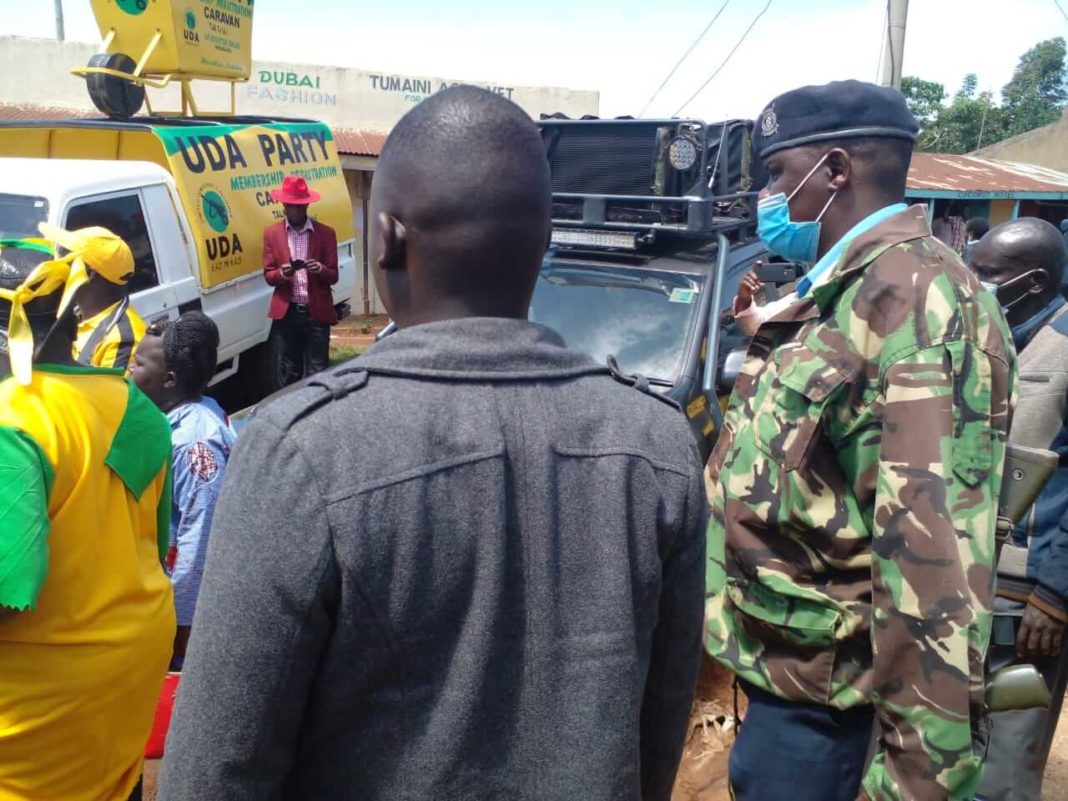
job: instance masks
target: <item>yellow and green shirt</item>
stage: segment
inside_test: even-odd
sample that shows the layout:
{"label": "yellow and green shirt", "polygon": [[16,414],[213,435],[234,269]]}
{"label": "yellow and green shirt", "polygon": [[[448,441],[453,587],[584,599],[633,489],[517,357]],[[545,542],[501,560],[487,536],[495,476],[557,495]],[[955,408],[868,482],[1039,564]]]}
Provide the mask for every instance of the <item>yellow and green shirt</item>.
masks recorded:
{"label": "yellow and green shirt", "polygon": [[165,416],[117,370],[37,365],[28,387],[9,379],[0,382],[0,556],[0,799],[63,799],[67,801],[126,799],[139,779],[143,751],[172,649],[175,625],[171,585],[161,566],[161,547],[167,544],[170,508],[170,431]]}
{"label": "yellow and green shirt", "polygon": [[79,321],[73,356],[81,365],[119,369],[128,373],[137,346],[146,333],[146,324],[126,298],[87,319]]}

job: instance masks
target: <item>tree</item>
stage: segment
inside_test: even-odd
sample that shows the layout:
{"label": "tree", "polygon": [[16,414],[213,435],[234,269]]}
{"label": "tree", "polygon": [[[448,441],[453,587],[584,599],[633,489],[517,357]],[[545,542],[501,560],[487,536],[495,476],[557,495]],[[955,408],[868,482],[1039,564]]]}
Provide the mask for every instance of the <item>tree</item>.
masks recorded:
{"label": "tree", "polygon": [[902,91],[910,108],[920,125],[917,149],[933,152],[965,153],[1055,121],[1068,102],[1068,71],[1066,67],[1068,48],[1064,39],[1058,37],[1037,44],[1021,56],[1012,79],[1002,90],[1002,102],[998,106],[992,93],[979,91],[979,79],[975,73],[968,74],[947,106],[944,85],[910,76],[902,78]]}
{"label": "tree", "polygon": [[955,96],[955,100],[960,99],[973,99],[976,93],[978,85],[978,76],[974,73],[965,74],[961,87]]}
{"label": "tree", "polygon": [[957,153],[967,153],[977,149],[984,143],[990,144],[1003,138],[1003,114],[1001,109],[996,105],[990,92],[984,92],[974,97],[974,89],[967,82],[957,94],[952,104],[942,109],[937,118],[936,127],[936,152]]}
{"label": "tree", "polygon": [[1066,69],[1066,43],[1064,38],[1058,37],[1036,44],[1022,56],[1011,80],[1002,89],[1002,105],[1005,115],[1005,136],[1013,136],[1056,121],[1060,115],[1060,109],[1068,100],[1068,89]]}
{"label": "tree", "polygon": [[909,108],[920,124],[920,133],[918,144],[920,150],[928,150],[933,141],[927,141],[930,137],[930,130],[936,121],[946,95],[945,89],[942,84],[906,75],[902,80],[901,90]]}
{"label": "tree", "polygon": [[920,124],[917,149],[931,152],[964,153],[974,150],[983,142],[988,144],[1001,138],[1002,124],[1000,111],[994,103],[991,93],[987,92],[977,94],[978,80],[976,75],[970,74],[965,77],[959,90],[954,94],[952,103],[948,106],[943,104],[946,94],[943,85],[912,77],[903,78],[902,91],[910,108]]}
{"label": "tree", "polygon": [[1002,90],[1003,101],[1009,105],[1019,102],[1029,95],[1036,95],[1045,103],[1051,106],[1063,106],[1068,100],[1068,89],[1065,59],[1066,55],[1066,43],[1064,38],[1058,37],[1037,44],[1021,57],[1012,79]]}

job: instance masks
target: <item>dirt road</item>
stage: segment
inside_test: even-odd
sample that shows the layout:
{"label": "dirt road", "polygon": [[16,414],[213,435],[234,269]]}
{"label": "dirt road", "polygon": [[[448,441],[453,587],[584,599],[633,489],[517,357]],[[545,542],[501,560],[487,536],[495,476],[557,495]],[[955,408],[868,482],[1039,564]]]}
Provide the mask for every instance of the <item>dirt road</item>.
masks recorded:
{"label": "dirt road", "polygon": [[1053,743],[1043,785],[1043,794],[1042,801],[1068,801],[1068,708],[1062,708],[1057,734]]}

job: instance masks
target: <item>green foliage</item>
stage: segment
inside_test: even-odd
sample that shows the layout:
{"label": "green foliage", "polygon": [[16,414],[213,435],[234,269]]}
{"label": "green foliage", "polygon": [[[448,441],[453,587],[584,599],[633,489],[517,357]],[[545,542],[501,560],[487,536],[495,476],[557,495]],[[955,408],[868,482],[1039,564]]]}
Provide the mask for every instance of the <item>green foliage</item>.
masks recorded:
{"label": "green foliage", "polygon": [[943,85],[909,76],[902,79],[902,91],[921,128],[917,149],[930,152],[965,153],[1056,121],[1068,101],[1068,72],[1065,65],[1068,52],[1064,38],[1058,37],[1037,44],[1022,55],[1010,82],[1003,87],[999,105],[991,92],[980,92],[978,75],[967,74],[949,105],[945,104],[946,93]]}
{"label": "green foliage", "polygon": [[340,345],[331,347],[330,356],[330,365],[332,366],[354,358],[362,354],[363,349],[346,345]]}
{"label": "green foliage", "polygon": [[911,111],[923,125],[933,122],[946,96],[945,88],[942,84],[910,76],[903,76],[901,90]]}

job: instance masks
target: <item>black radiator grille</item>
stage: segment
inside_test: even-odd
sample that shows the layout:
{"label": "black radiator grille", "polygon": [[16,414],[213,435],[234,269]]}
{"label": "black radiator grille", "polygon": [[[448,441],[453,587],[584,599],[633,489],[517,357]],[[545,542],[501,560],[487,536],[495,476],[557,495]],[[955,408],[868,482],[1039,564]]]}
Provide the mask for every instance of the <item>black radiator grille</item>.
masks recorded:
{"label": "black radiator grille", "polygon": [[635,123],[607,125],[544,126],[543,133],[549,153],[553,192],[653,196],[658,129],[656,125]]}

